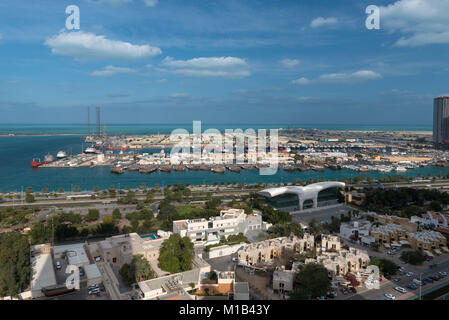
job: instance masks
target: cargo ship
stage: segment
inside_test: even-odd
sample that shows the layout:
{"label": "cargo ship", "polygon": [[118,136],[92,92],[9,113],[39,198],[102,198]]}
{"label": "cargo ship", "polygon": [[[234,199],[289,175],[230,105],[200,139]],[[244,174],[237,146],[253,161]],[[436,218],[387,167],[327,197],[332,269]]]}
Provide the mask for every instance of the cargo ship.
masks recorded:
{"label": "cargo ship", "polygon": [[44,157],[44,161],[39,160],[41,159],[36,158],[32,160],[31,165],[34,168],[36,168],[45,164],[47,164],[51,163],[55,161],[54,156],[48,154]]}

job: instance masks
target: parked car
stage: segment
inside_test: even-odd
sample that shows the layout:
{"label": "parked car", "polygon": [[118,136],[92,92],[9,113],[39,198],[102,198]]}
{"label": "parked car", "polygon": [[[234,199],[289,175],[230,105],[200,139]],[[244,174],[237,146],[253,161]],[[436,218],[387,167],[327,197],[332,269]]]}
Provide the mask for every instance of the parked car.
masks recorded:
{"label": "parked car", "polygon": [[412,280],[416,285],[422,286],[423,285],[422,281],[419,280],[415,278]]}
{"label": "parked car", "polygon": [[79,267],[79,274],[80,276],[84,276],[85,274],[84,269],[81,267]]}
{"label": "parked car", "polygon": [[416,284],[412,283],[409,283],[407,286],[408,288],[414,290],[418,288]]}
{"label": "parked car", "polygon": [[395,290],[402,293],[407,293],[407,290],[403,288],[398,286],[399,287],[395,287]]}
{"label": "parked car", "polygon": [[447,272],[441,271],[443,272],[439,272],[440,275],[444,277],[446,277],[448,275]]}
{"label": "parked car", "polygon": [[394,300],[396,297],[394,295],[387,293],[383,295],[385,296],[385,297],[391,300]]}
{"label": "parked car", "polygon": [[59,270],[62,268],[61,263],[58,261],[56,261],[56,269]]}
{"label": "parked car", "polygon": [[356,288],[352,287],[349,287],[349,290],[353,293],[357,293],[357,292]]}
{"label": "parked car", "polygon": [[414,273],[412,272],[408,272],[407,275],[407,277],[410,277],[414,275]]}
{"label": "parked car", "polygon": [[400,277],[396,277],[395,279],[394,277],[394,282],[398,282],[402,279]]}

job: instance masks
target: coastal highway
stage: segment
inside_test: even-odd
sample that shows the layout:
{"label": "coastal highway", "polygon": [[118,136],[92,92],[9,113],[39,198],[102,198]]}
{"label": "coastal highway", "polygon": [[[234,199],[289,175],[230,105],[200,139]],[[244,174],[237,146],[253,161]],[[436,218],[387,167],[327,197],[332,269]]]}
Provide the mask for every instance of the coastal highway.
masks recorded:
{"label": "coastal highway", "polygon": [[[113,198],[91,199],[81,198],[77,200],[72,200],[66,199],[72,195],[68,195],[64,197],[41,199],[34,201],[36,202],[29,203],[22,201],[18,199],[14,200],[8,199],[4,199],[2,203],[0,203],[0,208],[4,207],[21,206],[33,206],[31,207],[41,206],[73,205],[107,204],[116,203],[118,198]],[[212,198],[226,198],[230,196],[241,196],[248,195],[252,192],[258,191],[256,190],[221,190],[212,194]],[[206,196],[193,192],[192,191],[193,196],[187,197],[192,200],[196,197],[204,197],[206,201]],[[164,199],[164,195],[155,195],[151,201],[159,201]],[[145,200],[146,196],[144,195],[138,195],[135,197],[139,200]],[[120,196],[123,197],[124,195]]]}

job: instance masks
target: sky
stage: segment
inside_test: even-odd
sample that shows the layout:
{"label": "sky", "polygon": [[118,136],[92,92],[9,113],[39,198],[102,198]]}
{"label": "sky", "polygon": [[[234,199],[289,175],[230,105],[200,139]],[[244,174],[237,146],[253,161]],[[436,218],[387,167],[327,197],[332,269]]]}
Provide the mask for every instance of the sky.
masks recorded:
{"label": "sky", "polygon": [[[49,0],[31,1],[1,0],[0,5],[0,123],[86,123],[86,108],[102,107],[102,121],[109,123],[190,123],[196,119],[206,123],[283,124],[368,124],[430,125],[432,121],[433,97],[449,94],[449,0],[271,0],[69,0]],[[367,5],[380,7],[380,30],[368,30],[365,25]],[[66,29],[66,7],[73,4],[79,8],[80,30]]]}

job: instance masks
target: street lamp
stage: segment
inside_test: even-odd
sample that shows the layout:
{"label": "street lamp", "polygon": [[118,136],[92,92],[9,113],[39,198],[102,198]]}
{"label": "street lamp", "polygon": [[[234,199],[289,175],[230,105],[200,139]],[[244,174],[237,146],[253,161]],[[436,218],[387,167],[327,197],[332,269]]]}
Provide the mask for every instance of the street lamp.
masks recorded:
{"label": "street lamp", "polygon": [[419,287],[420,285],[419,289],[420,287],[419,294],[419,300],[422,300],[422,283],[421,278],[422,280],[422,274],[423,274],[421,271],[420,276],[420,283]]}

